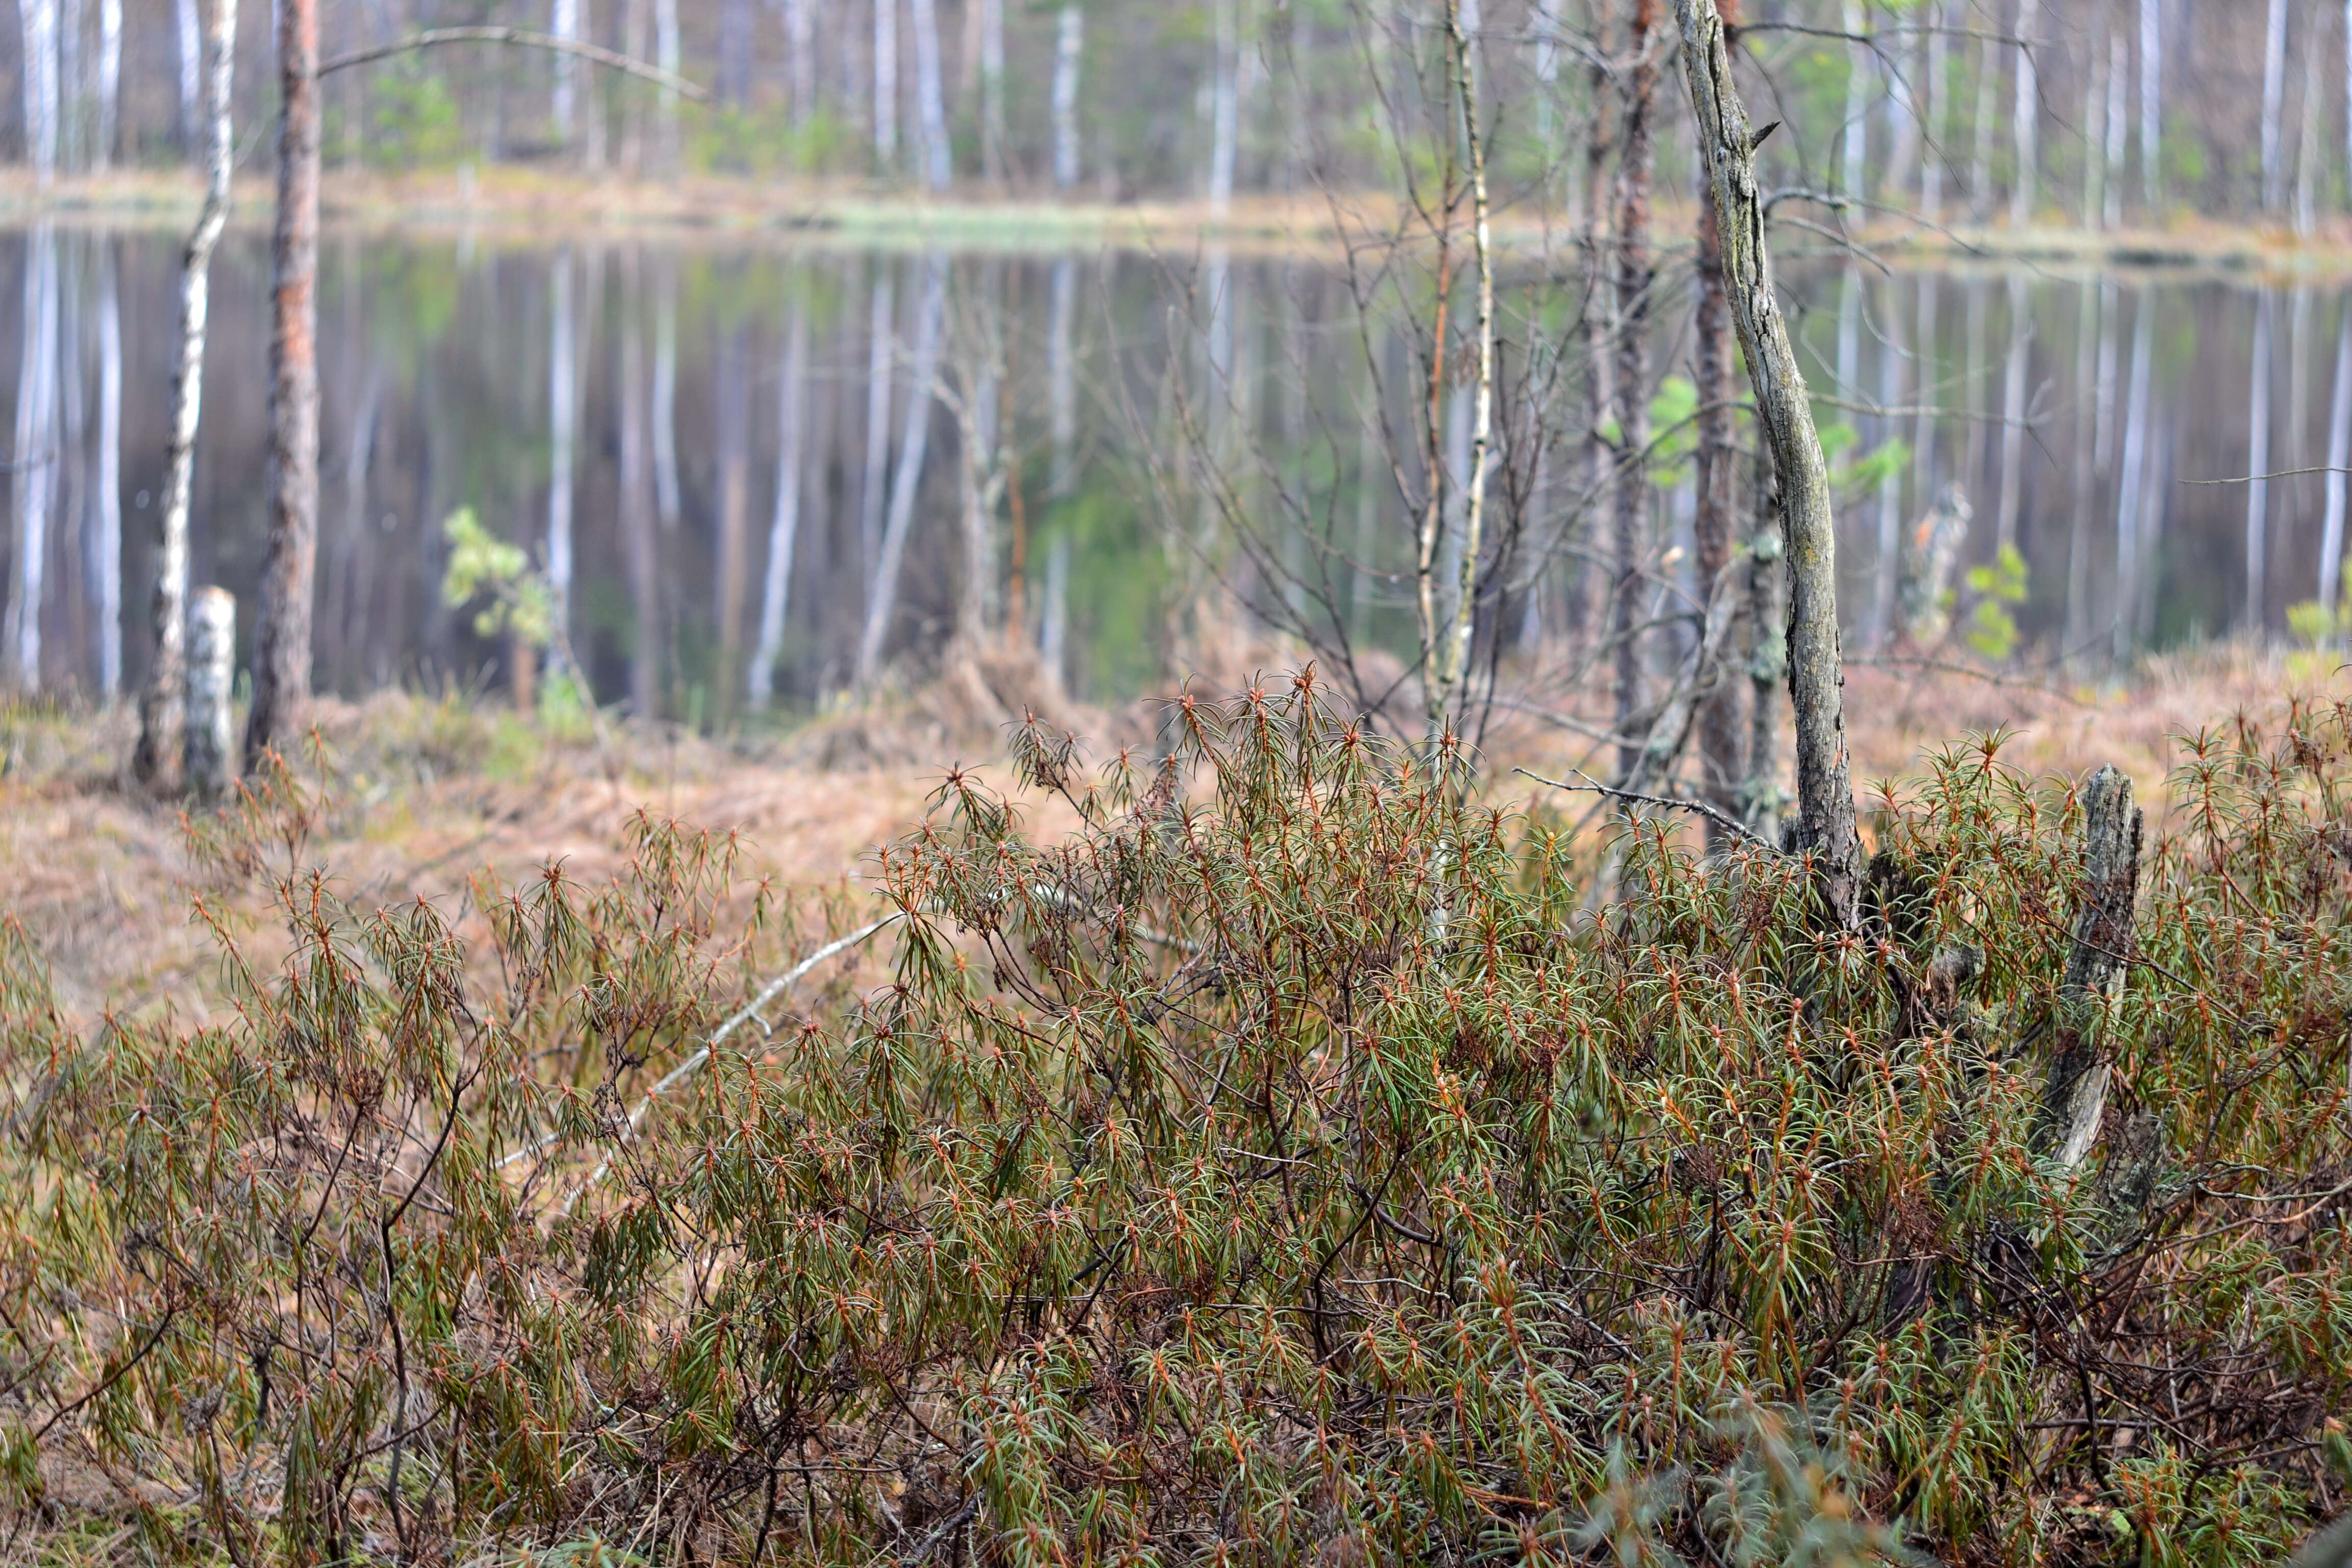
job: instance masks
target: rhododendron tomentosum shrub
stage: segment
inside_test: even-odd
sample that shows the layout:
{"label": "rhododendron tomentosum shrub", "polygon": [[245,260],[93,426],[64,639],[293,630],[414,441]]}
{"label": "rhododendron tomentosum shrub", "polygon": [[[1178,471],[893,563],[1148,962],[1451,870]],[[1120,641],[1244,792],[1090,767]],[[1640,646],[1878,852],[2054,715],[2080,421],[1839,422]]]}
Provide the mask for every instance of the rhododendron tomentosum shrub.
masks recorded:
{"label": "rhododendron tomentosum shrub", "polygon": [[[1801,863],[1754,847],[1705,862],[1655,819],[1632,831],[1610,906],[1587,913],[1578,857],[1547,817],[1481,795],[1455,752],[1394,748],[1326,709],[1310,674],[1280,689],[1178,705],[1172,757],[1091,768],[1066,738],[1016,733],[1017,800],[951,774],[924,823],[877,857],[878,911],[834,910],[835,952],[731,890],[732,845],[647,819],[614,883],[476,889],[488,933],[469,944],[450,910],[354,909],[265,828],[306,799],[280,775],[218,830],[228,858],[277,883],[287,956],[262,967],[219,917],[240,1010],[199,1030],[154,1022],[68,1032],[47,1002],[36,941],[16,932],[8,961],[5,1415],[11,1503],[34,1521],[120,1512],[114,1552],[267,1562],[583,1550],[724,1563],[1885,1562],[2271,1563],[2346,1501],[2352,1352],[2344,712],[2307,710],[2195,741],[2143,850],[2117,986],[2066,989],[2084,881],[2081,792],[2009,771],[1993,739],[1939,757],[1914,791],[1880,803],[1859,931],[1823,921]],[[2053,1147],[2044,1092],[2063,1050],[2106,1067],[2105,1105],[2078,1160]],[[1048,795],[1078,824],[1048,837],[1024,826]]]}

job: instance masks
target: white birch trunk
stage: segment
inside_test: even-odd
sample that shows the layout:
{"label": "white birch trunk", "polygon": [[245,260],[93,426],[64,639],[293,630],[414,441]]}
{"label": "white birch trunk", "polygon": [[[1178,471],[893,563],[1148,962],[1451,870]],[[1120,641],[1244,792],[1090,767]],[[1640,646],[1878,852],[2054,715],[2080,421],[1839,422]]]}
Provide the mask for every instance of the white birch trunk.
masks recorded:
{"label": "white birch trunk", "polygon": [[943,258],[935,252],[926,258],[924,291],[917,327],[908,419],[890,498],[889,514],[875,574],[875,583],[857,650],[856,682],[861,689],[870,688],[877,672],[894,614],[898,574],[913,522],[926,451],[931,404],[945,310],[946,265]]}
{"label": "white birch trunk", "polygon": [[2342,569],[2347,506],[2347,468],[2352,468],[2352,300],[2339,308],[2339,328],[2333,387],[2324,517],[2317,589],[2318,601],[2336,619],[2339,637],[2347,629],[2342,624],[2344,598]]}
{"label": "white birch trunk", "polygon": [[1078,4],[1065,0],[1058,16],[1055,55],[1051,97],[1054,134],[1054,177],[1056,189],[1066,193],[1077,184],[1081,168],[1078,109],[1083,47],[1084,12]]}
{"label": "white birch trunk", "polygon": [[182,779],[186,708],[185,616],[188,584],[188,529],[195,440],[201,411],[202,371],[207,332],[210,260],[226,219],[235,155],[232,97],[237,0],[215,0],[206,75],[206,111],[209,128],[207,195],[184,254],[181,287],[181,358],[175,375],[174,409],[161,509],[152,618],[154,646],[142,706],[142,731],[133,761],[134,775],[143,784],[166,791],[177,789]]}
{"label": "white birch trunk", "polygon": [[84,166],[87,159],[88,119],[91,104],[82,47],[85,26],[84,0],[49,0],[56,7],[57,46],[54,65],[58,79],[58,155],[60,168],[69,171]]}
{"label": "white birch trunk", "polygon": [[2245,584],[2243,617],[2248,631],[2258,632],[2263,623],[2267,570],[2268,472],[2271,465],[2271,397],[2273,302],[2268,288],[2258,288],[2252,350],[2248,404],[2249,444],[2247,501],[2245,519]]}
{"label": "white birch trunk", "polygon": [[662,624],[662,560],[655,519],[649,457],[650,416],[637,254],[623,253],[623,300],[619,316],[617,422],[618,516],[631,595],[630,711],[640,723],[654,721],[660,714]]}
{"label": "white birch trunk", "polygon": [[876,172],[887,177],[897,173],[898,91],[897,0],[873,0],[873,37],[871,56],[873,69],[873,150]]}
{"label": "white birch trunk", "polygon": [[2095,385],[2100,340],[2100,289],[2095,280],[2085,277],[2078,286],[2075,399],[2071,525],[2067,536],[2067,595],[2062,646],[2070,648],[2076,645],[2078,627],[2087,613],[2087,592],[2093,504],[2098,468],[2090,454],[2096,452],[2096,426],[2102,416],[2095,398],[2082,392]]}
{"label": "white birch trunk", "polygon": [[2293,211],[2295,232],[2306,237],[2316,228],[2316,182],[2319,174],[2320,121],[2322,112],[2320,51],[2315,47],[2306,47],[2298,125],[2299,131]]}
{"label": "white birch trunk", "polygon": [[918,103],[928,188],[935,194],[946,192],[951,181],[951,153],[945,110],[940,39],[936,13],[936,0],[909,0],[916,57]]}
{"label": "white birch trunk", "polygon": [[[1883,643],[1894,625],[1898,585],[1903,519],[1901,470],[1890,467],[1882,473],[1877,499],[1878,550],[1876,591],[1874,602],[1874,638]],[[1877,395],[1880,407],[1892,410],[1904,402],[1904,355],[1897,341],[1895,286],[1890,282],[1887,290],[1888,312],[1881,333]],[[1881,442],[1895,438],[1896,420],[1891,413],[1879,420]],[[1933,289],[1933,278],[1921,274],[1917,285],[1924,290]],[[1701,584],[1698,595],[1703,601],[1712,585]]]}
{"label": "white birch trunk", "polygon": [[2013,228],[2031,222],[2038,198],[2038,127],[2039,92],[2037,58],[2033,35],[2039,17],[2039,0],[2019,0],[2017,21],[2018,43],[2012,111],[2012,132],[2016,167],[2011,196],[2010,222]]}
{"label": "white birch trunk", "polygon": [[1999,76],[1997,45],[1990,36],[1979,39],[1977,78],[1971,129],[1971,151],[1969,188],[1969,210],[1972,217],[1982,220],[1990,211],[1993,125]]}
{"label": "white birch trunk", "polygon": [[2283,142],[2282,139],[2287,32],[2287,0],[2268,0],[2259,132],[2261,165],[2261,199],[2264,212],[2274,212],[2284,201]]}
{"label": "white birch trunk", "polygon": [[99,624],[98,646],[100,694],[110,703],[121,693],[122,672],[122,553],[121,489],[122,348],[118,275],[111,241],[101,241],[99,294],[99,395],[95,508]]}
{"label": "white birch trunk", "polygon": [[2026,277],[2021,269],[2011,269],[2007,283],[2010,332],[2004,371],[1997,542],[2001,547],[2013,546],[2016,541],[2022,490],[2027,384],[2032,342],[2030,308]]}
{"label": "white birch trunk", "polygon": [[223,795],[236,772],[233,713],[236,605],[234,596],[225,588],[206,585],[191,595],[186,692],[185,781],[189,791],[200,800],[210,801]]}
{"label": "white birch trunk", "polygon": [[775,666],[782,650],[797,540],[803,484],[802,435],[808,333],[805,306],[796,298],[791,310],[779,396],[779,437],[774,503],[769,540],[757,646],[747,674],[747,698],[753,710],[765,710],[772,699]]}
{"label": "white birch trunk", "polygon": [[1039,637],[1040,655],[1043,668],[1058,688],[1068,686],[1067,596],[1071,550],[1066,530],[1055,531],[1048,547],[1045,581]]}
{"label": "white birch trunk", "polygon": [[2116,400],[2118,386],[2118,328],[2121,312],[2120,289],[2111,275],[2101,283],[2099,349],[2093,387],[2095,417],[2091,460],[2094,474],[2103,481],[2114,473]]}
{"label": "white birch trunk", "polygon": [[2086,87],[2086,99],[2083,121],[2084,161],[2081,221],[2085,228],[2097,231],[2103,221],[2105,166],[2101,155],[2101,133],[2111,92],[2106,59],[2095,57]]}

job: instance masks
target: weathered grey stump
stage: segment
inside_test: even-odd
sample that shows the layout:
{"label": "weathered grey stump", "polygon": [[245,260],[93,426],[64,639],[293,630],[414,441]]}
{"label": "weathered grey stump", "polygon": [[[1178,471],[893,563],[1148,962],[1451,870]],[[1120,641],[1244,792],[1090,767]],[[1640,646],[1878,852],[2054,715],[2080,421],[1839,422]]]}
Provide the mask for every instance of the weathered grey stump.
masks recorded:
{"label": "weathered grey stump", "polygon": [[236,600],[228,591],[216,585],[194,590],[189,603],[184,779],[187,790],[200,799],[217,799],[236,774],[233,712],[236,621]]}
{"label": "weathered grey stump", "polygon": [[2072,946],[2060,992],[2054,1049],[2042,1110],[2042,1142],[2062,1166],[2071,1169],[2082,1165],[2096,1139],[2111,1078],[2112,1054],[2105,1039],[2108,1011],[2122,991],[2130,963],[2143,814],[2134,805],[2131,781],[2118,770],[2107,764],[2095,771],[2084,785],[2084,895],[2074,923]]}

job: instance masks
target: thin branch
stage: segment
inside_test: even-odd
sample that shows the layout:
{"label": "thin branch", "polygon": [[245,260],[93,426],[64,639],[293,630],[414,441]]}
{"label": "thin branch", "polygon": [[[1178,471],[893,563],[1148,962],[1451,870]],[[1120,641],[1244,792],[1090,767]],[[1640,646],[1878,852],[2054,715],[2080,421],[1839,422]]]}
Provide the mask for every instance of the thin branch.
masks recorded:
{"label": "thin branch", "polygon": [[322,62],[318,68],[319,76],[374,62],[401,54],[445,45],[472,43],[513,46],[572,55],[600,66],[644,79],[698,101],[709,101],[709,90],[686,79],[594,44],[516,27],[498,26],[469,26],[428,29],[394,41],[352,51]]}
{"label": "thin branch", "polygon": [[1580,784],[1551,779],[1520,767],[1512,771],[1544,784],[1570,793],[1590,793],[1630,803],[1692,812],[1726,829],[1738,838],[1775,857],[1783,857],[1788,853],[1760,837],[1740,822],[1705,802],[1675,796],[1663,796],[1623,790],[1598,782],[1580,769],[1570,770],[1585,782]]}

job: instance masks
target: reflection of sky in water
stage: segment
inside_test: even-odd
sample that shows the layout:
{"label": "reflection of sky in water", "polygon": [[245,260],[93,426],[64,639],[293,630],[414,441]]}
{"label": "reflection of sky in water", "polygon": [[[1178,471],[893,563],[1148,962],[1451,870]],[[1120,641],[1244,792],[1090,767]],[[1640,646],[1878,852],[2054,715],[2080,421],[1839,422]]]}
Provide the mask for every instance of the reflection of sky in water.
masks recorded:
{"label": "reflection of sky in water", "polygon": [[[710,719],[761,698],[793,708],[946,637],[956,608],[964,428],[987,418],[983,365],[1002,355],[995,407],[1020,489],[993,511],[999,574],[1020,553],[1022,615],[1081,692],[1113,696],[1155,678],[1168,585],[1212,563],[1269,607],[1282,570],[1304,574],[1355,637],[1407,645],[1410,525],[1366,418],[1369,380],[1344,279],[1317,261],[1073,257],[956,256],[933,279],[920,255],[576,245],[566,251],[344,239],[325,247],[320,319],[324,437],[318,653],[321,685],[353,692],[387,681],[492,681],[504,650],[440,603],[444,516],[464,505],[568,584],[570,636],[605,700]],[[2329,463],[2346,291],[2005,271],[1885,274],[1803,260],[1787,267],[1799,332],[1840,471],[1843,603],[1864,638],[1895,612],[1884,547],[1957,480],[1974,509],[1960,564],[1987,564],[2011,542],[2028,568],[2015,618],[2029,648],[2088,656],[2263,626],[2319,594],[2328,481],[2310,473],[2256,487],[2179,482]],[[176,237],[60,229],[0,242],[1,364],[15,366],[5,665],[75,692],[139,677],[176,324]],[[194,521],[195,576],[248,595],[261,552],[266,247],[249,234],[223,247],[216,276]],[[1573,378],[1549,416],[1557,442],[1527,522],[1535,569],[1502,619],[1512,637],[1558,630],[1584,592],[1570,508],[1588,471]],[[1188,427],[1223,458],[1267,547],[1236,551],[1198,494],[1176,495],[1140,457],[1143,435],[1177,452]],[[1383,322],[1371,329],[1395,431],[1412,430],[1412,345]],[[1686,574],[1687,466],[1664,467],[1657,558]],[[120,385],[120,554],[103,500],[109,387]],[[1678,300],[1661,313],[1658,365],[1688,375],[1687,311]],[[923,440],[907,438],[925,357],[931,364]],[[1277,486],[1305,497],[1307,539],[1276,497]],[[1660,413],[1687,409],[1687,389],[1666,388]]]}

